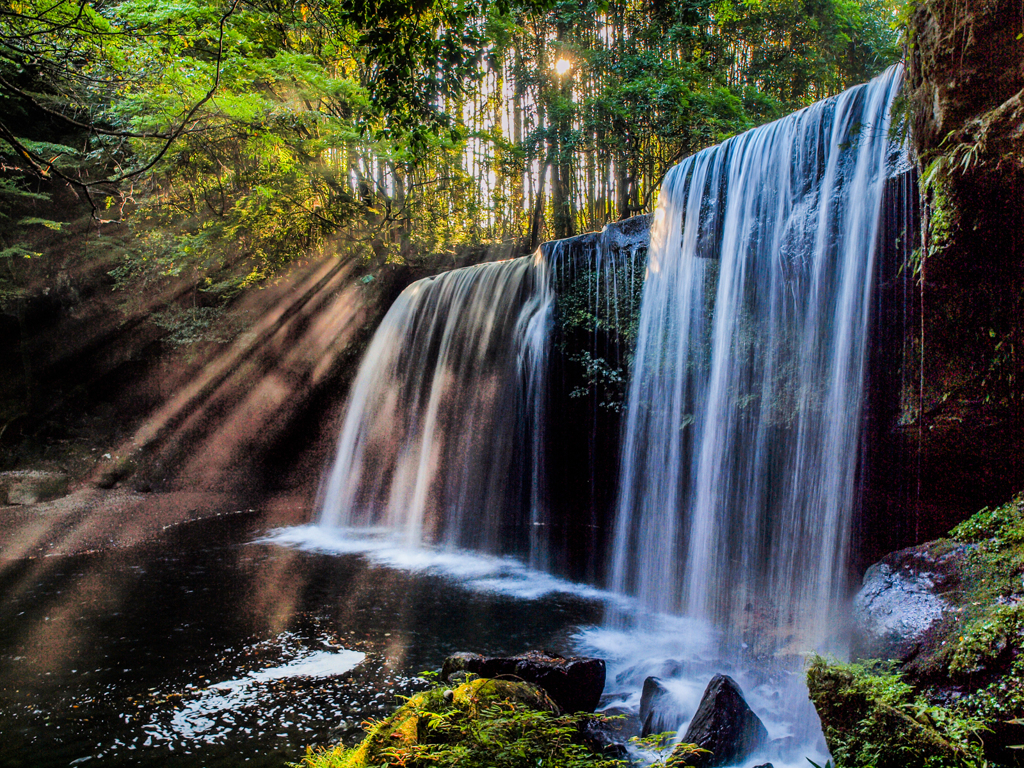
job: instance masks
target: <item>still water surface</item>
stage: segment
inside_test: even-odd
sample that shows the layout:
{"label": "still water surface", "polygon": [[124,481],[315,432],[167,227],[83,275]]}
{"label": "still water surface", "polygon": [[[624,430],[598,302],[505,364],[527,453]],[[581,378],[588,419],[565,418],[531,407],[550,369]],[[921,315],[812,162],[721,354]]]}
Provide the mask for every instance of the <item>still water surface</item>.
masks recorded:
{"label": "still water surface", "polygon": [[357,740],[362,719],[389,713],[399,696],[424,686],[417,673],[438,667],[447,654],[460,650],[507,655],[535,647],[571,653],[578,629],[599,623],[604,607],[599,595],[543,583],[516,565],[454,558],[420,562],[389,562],[387,557],[289,546],[287,534],[268,542],[257,515],[242,514],[178,526],[148,545],[78,556],[42,558],[0,565],[0,766],[279,766],[302,755],[307,745]]}

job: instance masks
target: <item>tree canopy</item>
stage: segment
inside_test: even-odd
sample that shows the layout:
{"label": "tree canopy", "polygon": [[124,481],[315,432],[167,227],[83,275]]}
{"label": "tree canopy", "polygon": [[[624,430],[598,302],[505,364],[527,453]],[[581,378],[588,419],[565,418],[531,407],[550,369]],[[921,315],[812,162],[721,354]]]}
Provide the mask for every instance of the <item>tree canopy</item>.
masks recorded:
{"label": "tree canopy", "polygon": [[[468,243],[509,242],[523,249],[650,209],[665,171],[685,155],[868,78],[899,57],[889,9],[884,0],[632,0],[628,2],[541,0],[15,0],[0,11],[0,195],[15,203],[69,184],[100,221],[122,221],[138,236],[117,275],[125,283],[143,276],[193,275],[222,297],[273,274],[302,253],[330,244],[383,262],[448,251]],[[0,255],[17,258],[21,228],[57,221],[13,216],[0,224]]]}

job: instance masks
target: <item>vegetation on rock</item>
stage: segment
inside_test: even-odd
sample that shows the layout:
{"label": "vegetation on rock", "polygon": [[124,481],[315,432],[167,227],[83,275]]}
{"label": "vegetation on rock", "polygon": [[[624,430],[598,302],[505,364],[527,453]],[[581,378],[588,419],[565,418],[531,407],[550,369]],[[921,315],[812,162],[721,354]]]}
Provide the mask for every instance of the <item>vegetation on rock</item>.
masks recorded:
{"label": "vegetation on rock", "polygon": [[[816,658],[808,672],[808,684],[838,766],[876,765],[870,761],[879,755],[934,746],[945,749],[935,738],[937,734],[957,751],[958,765],[978,764],[983,749],[985,757],[996,764],[1017,764],[1010,748],[1024,741],[1020,720],[1024,712],[1024,494],[1002,505],[983,509],[954,528],[948,537],[918,547],[933,556],[921,562],[933,562],[941,557],[955,572],[941,595],[949,607],[899,669],[892,663],[864,662],[858,665],[837,665]],[[923,730],[919,726],[930,726],[936,733]]]}
{"label": "vegetation on rock", "polygon": [[1020,127],[1024,117],[1024,71],[1011,63],[1024,59],[1024,16],[1013,0],[924,0],[908,4],[908,39],[907,96],[912,139],[922,164],[926,225],[920,260],[924,342],[929,348],[925,397],[933,409],[951,409],[967,401],[998,408],[1019,402],[1022,371],[1021,290],[1024,279],[1020,266],[1023,244],[1018,234],[1024,213],[1024,135]]}
{"label": "vegetation on rock", "polygon": [[[370,725],[365,739],[356,747],[307,748],[307,754],[293,768],[359,768],[401,766],[408,768],[518,768],[529,765],[552,765],[564,768],[626,768],[631,762],[598,753],[586,746],[580,730],[588,723],[602,720],[602,716],[584,713],[562,714],[542,689],[527,683],[501,679],[477,678],[450,688],[442,686],[414,695],[391,716]],[[685,766],[693,756],[705,752],[689,744],[670,745],[663,733],[642,745],[667,756],[654,766]]]}
{"label": "vegetation on rock", "polygon": [[826,741],[837,766],[845,768],[904,768],[911,765],[926,768],[980,768],[984,765],[981,736],[985,730],[981,721],[962,711],[926,703],[892,666],[879,662],[844,664],[815,657],[806,673],[810,695],[820,716]]}

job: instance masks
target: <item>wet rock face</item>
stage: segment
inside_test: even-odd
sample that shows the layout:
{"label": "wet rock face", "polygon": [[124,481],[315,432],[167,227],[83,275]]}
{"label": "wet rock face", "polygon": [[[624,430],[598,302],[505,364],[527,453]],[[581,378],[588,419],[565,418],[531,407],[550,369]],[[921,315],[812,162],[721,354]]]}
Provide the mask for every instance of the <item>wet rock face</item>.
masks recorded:
{"label": "wet rock face", "polygon": [[578,657],[565,658],[536,651],[529,651],[523,654],[507,657],[485,657],[477,654],[463,653],[456,654],[445,660],[441,673],[441,679],[446,682],[455,674],[465,672],[488,678],[510,677],[531,683],[544,689],[561,710],[567,712],[593,712],[598,705],[605,681],[605,662],[601,659]]}
{"label": "wet rock face", "polygon": [[869,568],[865,574],[862,586],[854,599],[854,656],[896,659],[904,661],[914,656],[951,606],[941,595],[959,587],[960,581],[960,567],[965,551],[963,546],[943,550],[920,546],[893,553]]}
{"label": "wet rock face", "polygon": [[736,682],[726,675],[717,674],[709,683],[696,712],[682,740],[683,744],[694,744],[711,752],[689,760],[687,764],[709,768],[737,763],[768,743],[768,734],[764,725],[746,702]]}
{"label": "wet rock face", "polygon": [[[920,463],[920,496],[936,513],[923,519],[922,538],[942,535],[944,529],[982,505],[997,503],[1024,486],[1024,465],[1019,460],[1019,446],[1024,438],[1024,420],[1011,404],[1019,401],[1024,364],[1020,355],[1006,355],[1004,350],[1022,348],[1024,328],[1018,320],[1024,311],[1024,146],[1024,13],[1019,0],[919,0],[910,15],[906,95],[912,139],[930,183],[926,195],[931,224],[924,254],[921,330],[923,337],[923,428],[916,436],[906,434]],[[939,516],[946,522],[936,529],[927,519]]]}
{"label": "wet rock face", "polygon": [[678,712],[671,694],[657,677],[647,677],[644,682],[642,690],[639,711],[639,717],[642,725],[641,736],[645,737],[650,735],[674,730],[682,718]]}
{"label": "wet rock face", "polygon": [[[949,133],[957,131],[983,114],[996,110],[1019,95],[1024,88],[1024,38],[1018,37],[1024,29],[1024,15],[1018,2],[1007,0],[927,0],[917,4],[911,19],[912,45],[909,52],[908,82],[914,110],[914,135],[920,149],[930,149],[938,146]],[[1014,129],[1020,134],[1021,125]]]}

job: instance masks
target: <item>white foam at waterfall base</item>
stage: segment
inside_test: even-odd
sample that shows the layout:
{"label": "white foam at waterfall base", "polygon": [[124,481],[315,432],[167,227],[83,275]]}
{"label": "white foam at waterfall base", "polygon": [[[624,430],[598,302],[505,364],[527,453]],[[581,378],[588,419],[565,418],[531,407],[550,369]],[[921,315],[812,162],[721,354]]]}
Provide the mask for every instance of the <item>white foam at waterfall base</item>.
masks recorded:
{"label": "white foam at waterfall base", "polygon": [[304,551],[338,555],[357,554],[374,564],[406,572],[441,576],[458,582],[465,589],[479,593],[502,594],[525,600],[535,600],[553,594],[567,594],[608,603],[621,603],[622,596],[588,585],[569,581],[529,567],[517,559],[446,547],[410,546],[390,531],[379,529],[347,529],[329,528],[317,525],[306,525],[273,530],[253,543],[286,546]]}
{"label": "white foam at waterfall base", "polygon": [[808,758],[823,766],[828,758],[819,723],[808,697],[800,658],[792,659],[789,667],[766,672],[763,665],[722,659],[720,634],[704,621],[664,614],[648,615],[639,601],[582,584],[572,583],[529,568],[514,559],[426,547],[410,548],[400,544],[381,531],[345,531],[312,525],[274,530],[256,543],[293,547],[305,551],[339,555],[356,554],[380,566],[408,572],[446,577],[469,591],[504,594],[527,602],[558,592],[601,601],[634,624],[626,628],[590,627],[581,629],[574,638],[574,652],[604,659],[608,664],[603,709],[619,707],[638,712],[644,679],[657,676],[672,696],[678,719],[671,727],[681,739],[710,679],[717,673],[730,674],[740,686],[749,705],[763,721],[772,739],[784,740],[740,764],[751,767],[770,760],[776,768],[806,768]]}
{"label": "white foam at waterfall base", "polygon": [[[656,676],[673,700],[660,708],[671,718],[664,727],[677,733],[672,743],[681,741],[707,686],[715,674],[727,674],[735,680],[748,704],[763,722],[773,743],[737,764],[738,768],[745,768],[769,762],[776,768],[807,768],[809,759],[823,766],[829,758],[817,715],[809,699],[801,660],[767,671],[764,664],[720,657],[719,635],[708,625],[698,620],[660,614],[644,617],[643,624],[629,629],[598,627],[583,629],[574,638],[579,653],[606,659],[607,673],[602,709],[638,712],[644,680]],[[660,755],[640,749],[634,756],[647,763]]]}

